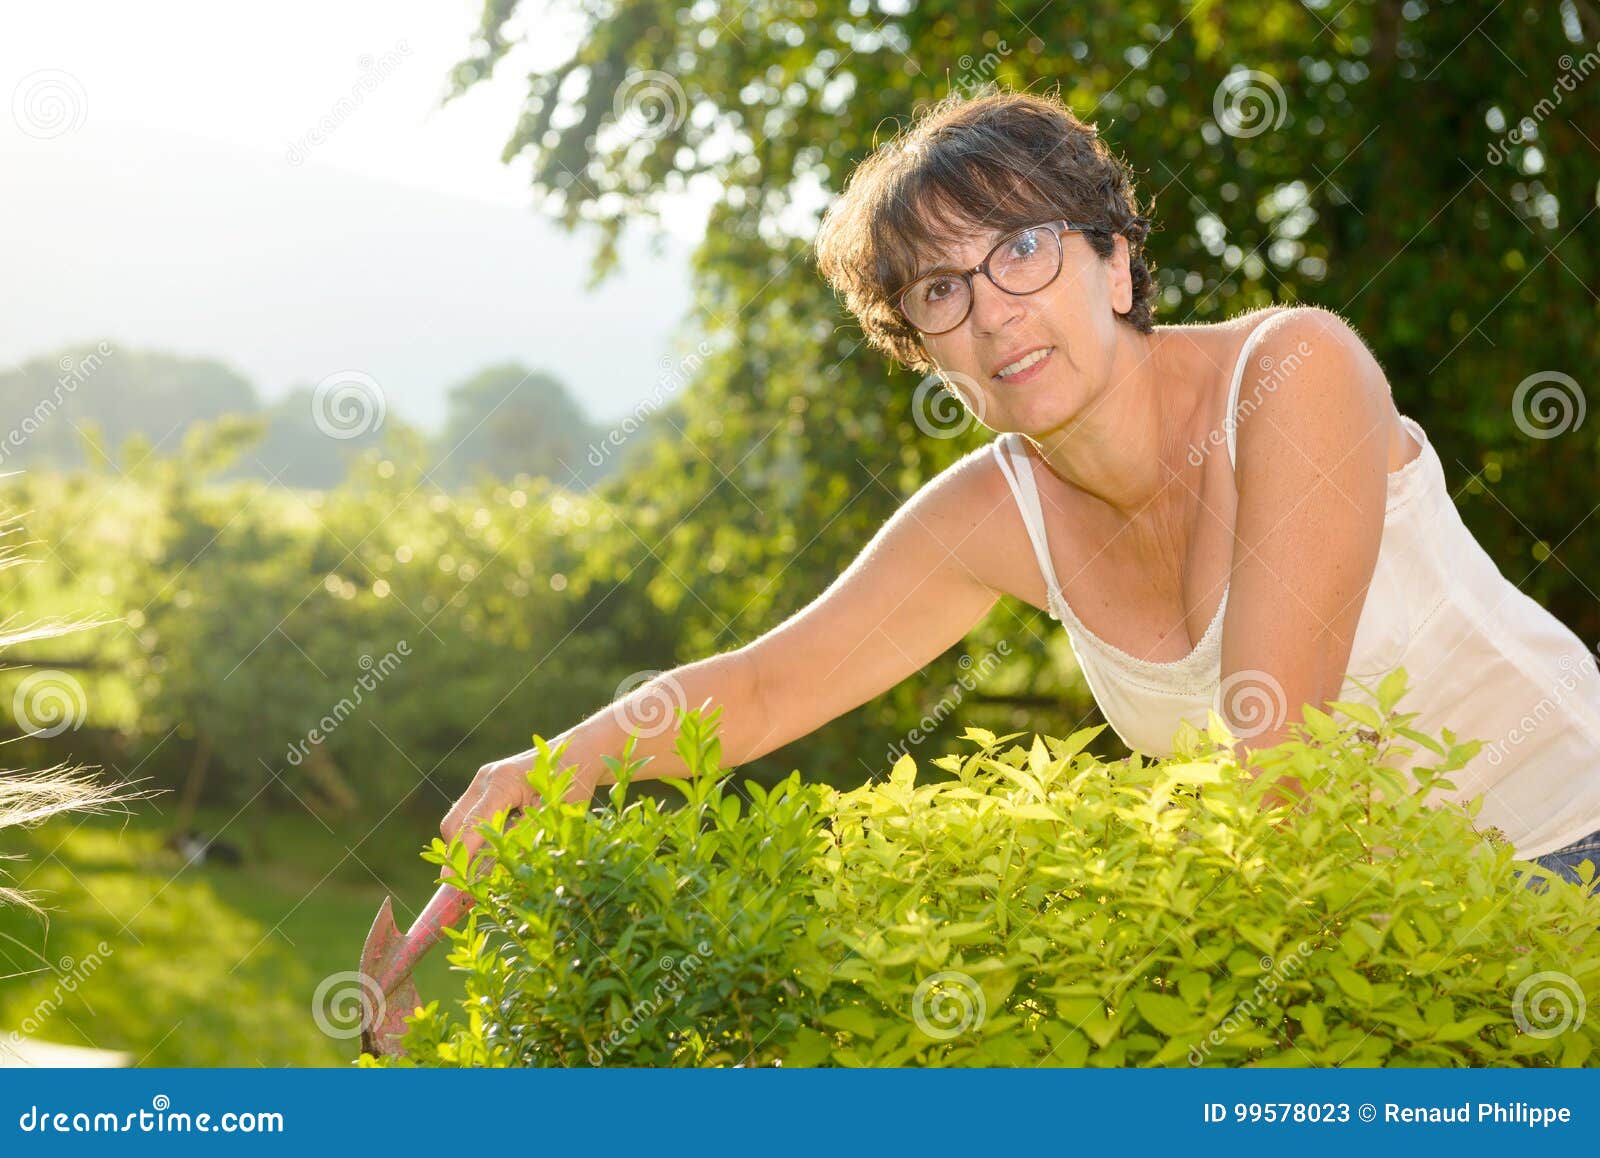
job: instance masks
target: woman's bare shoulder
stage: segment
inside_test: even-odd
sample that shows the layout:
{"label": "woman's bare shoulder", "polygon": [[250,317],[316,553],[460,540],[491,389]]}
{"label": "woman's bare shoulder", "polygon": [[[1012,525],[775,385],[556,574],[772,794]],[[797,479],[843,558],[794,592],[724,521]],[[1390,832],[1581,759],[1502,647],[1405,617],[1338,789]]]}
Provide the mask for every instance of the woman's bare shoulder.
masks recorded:
{"label": "woman's bare shoulder", "polygon": [[907,504],[936,531],[942,545],[958,558],[974,576],[993,590],[1042,606],[1046,592],[1017,502],[995,456],[1004,452],[998,445],[999,437],[963,456],[926,483]]}
{"label": "woman's bare shoulder", "polygon": [[1261,365],[1273,367],[1251,398],[1241,400],[1238,419],[1240,463],[1256,457],[1297,470],[1311,445],[1337,437],[1336,432],[1365,434],[1382,429],[1391,469],[1406,458],[1409,438],[1401,426],[1384,370],[1353,325],[1333,311],[1315,306],[1295,306],[1262,323],[1253,354]]}

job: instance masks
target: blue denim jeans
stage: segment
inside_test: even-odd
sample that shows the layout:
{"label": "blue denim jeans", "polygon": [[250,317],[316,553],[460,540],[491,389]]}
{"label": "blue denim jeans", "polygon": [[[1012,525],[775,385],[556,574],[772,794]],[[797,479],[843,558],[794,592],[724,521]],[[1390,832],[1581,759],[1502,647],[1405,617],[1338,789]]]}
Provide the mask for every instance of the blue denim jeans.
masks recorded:
{"label": "blue denim jeans", "polygon": [[[1577,870],[1581,861],[1588,860],[1595,864],[1595,873],[1591,880],[1591,889],[1600,883],[1600,829],[1565,847],[1532,859],[1532,863],[1537,864],[1558,876],[1575,884],[1582,884]],[[1542,883],[1530,877],[1527,883],[1529,887],[1542,886]]]}

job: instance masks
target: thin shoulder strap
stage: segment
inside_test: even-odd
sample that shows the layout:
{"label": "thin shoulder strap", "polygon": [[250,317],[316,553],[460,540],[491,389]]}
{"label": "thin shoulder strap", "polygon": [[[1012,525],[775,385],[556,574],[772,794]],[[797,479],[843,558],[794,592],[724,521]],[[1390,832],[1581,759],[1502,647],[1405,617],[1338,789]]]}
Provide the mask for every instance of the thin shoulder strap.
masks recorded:
{"label": "thin shoulder strap", "polygon": [[[1244,341],[1237,359],[1230,386],[1224,420],[1224,426],[1230,465],[1236,466],[1236,454],[1237,426],[1241,417],[1239,397],[1242,381],[1252,348],[1262,332],[1265,320],[1255,325]],[[1275,316],[1281,311],[1275,309],[1267,318]],[[1251,403],[1251,411],[1259,402],[1258,398]]]}
{"label": "thin shoulder strap", "polygon": [[1036,483],[1025,449],[1020,445],[1021,435],[1015,432],[1007,432],[996,439],[992,446],[995,457],[1018,504],[1046,586],[1052,615],[1057,615],[1055,608],[1064,602],[1049,553],[1041,502]]}

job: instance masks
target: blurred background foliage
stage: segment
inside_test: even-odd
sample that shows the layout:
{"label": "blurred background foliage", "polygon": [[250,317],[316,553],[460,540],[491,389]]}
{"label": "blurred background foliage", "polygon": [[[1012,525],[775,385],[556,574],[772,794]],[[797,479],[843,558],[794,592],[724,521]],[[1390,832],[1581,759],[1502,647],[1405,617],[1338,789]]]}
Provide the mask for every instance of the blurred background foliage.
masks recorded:
{"label": "blurred background foliage", "polygon": [[[1481,5],[1428,0],[955,4],[813,0],[745,5],[617,0],[579,8],[590,23],[572,60],[529,78],[529,100],[504,152],[532,157],[540,212],[599,228],[594,277],[623,276],[615,244],[626,226],[648,226],[668,198],[712,189],[716,204],[698,255],[682,388],[623,429],[597,427],[559,382],[535,368],[495,364],[453,389],[448,430],[436,441],[394,419],[362,438],[329,439],[312,422],[308,390],[265,408],[242,377],[216,362],[119,348],[4,462],[8,503],[22,510],[35,564],[0,574],[6,608],[35,616],[99,613],[116,623],[32,648],[0,674],[0,702],[19,706],[21,682],[40,670],[65,674],[70,728],[15,727],[13,765],[73,758],[164,788],[121,841],[97,843],[98,821],[28,844],[32,869],[74,916],[105,911],[136,935],[157,915],[229,942],[192,963],[198,993],[210,968],[233,985],[234,949],[255,937],[295,964],[285,1013],[310,1001],[309,986],[359,949],[363,908],[391,890],[414,906],[430,890],[416,852],[478,765],[558,732],[610,701],[623,680],[745,644],[820,594],[907,495],[991,432],[929,438],[914,422],[915,373],[884,363],[820,281],[808,253],[819,210],[873,145],[950,90],[1053,87],[1135,167],[1153,212],[1159,324],[1208,323],[1269,302],[1315,302],[1350,318],[1384,365],[1400,408],[1428,429],[1466,520],[1509,577],[1589,640],[1600,636],[1600,537],[1590,519],[1600,424],[1582,421],[1556,438],[1529,438],[1513,419],[1513,392],[1530,374],[1561,371],[1588,387],[1596,360],[1598,81],[1600,15],[1589,0]],[[926,761],[966,724],[1064,734],[1095,717],[1061,632],[1043,613],[1008,598],[959,646],[889,693],[746,769],[769,783],[791,769],[844,786],[884,773],[912,727],[933,734],[911,750]],[[485,4],[479,50],[450,79],[459,94],[490,74],[532,7],[502,0]],[[30,413],[93,344],[51,354],[0,377],[7,413]],[[173,885],[152,904],[98,900],[91,865],[116,850],[115,879],[162,873]],[[188,864],[162,837],[196,825],[242,845],[246,865]],[[159,1020],[131,1010],[111,1039],[155,1060],[216,1060],[155,1039]],[[1223,100],[1236,83],[1267,93],[1260,131],[1223,131]],[[408,653],[330,730],[320,724],[403,640]],[[269,985],[217,994],[253,1036]],[[340,1046],[314,1035],[265,1061],[337,1057]],[[38,994],[0,986],[0,1026],[19,1020]],[[1008,656],[971,692],[960,679],[1004,640]],[[9,913],[5,933],[48,955],[36,925]],[[236,902],[242,926],[206,914]],[[289,759],[315,727],[326,737]]]}

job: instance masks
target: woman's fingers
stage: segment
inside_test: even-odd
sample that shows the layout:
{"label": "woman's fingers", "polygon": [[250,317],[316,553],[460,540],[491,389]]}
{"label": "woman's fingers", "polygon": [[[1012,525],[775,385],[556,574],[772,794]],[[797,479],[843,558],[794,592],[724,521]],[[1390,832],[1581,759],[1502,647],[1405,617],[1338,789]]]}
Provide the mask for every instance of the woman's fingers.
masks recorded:
{"label": "woman's fingers", "polygon": [[446,815],[441,823],[441,834],[447,842],[469,822],[488,818],[496,807],[506,807],[520,802],[519,798],[528,791],[521,775],[508,760],[481,766],[470,784]]}
{"label": "woman's fingers", "polygon": [[472,783],[452,807],[441,823],[440,833],[447,843],[459,835],[470,860],[483,845],[485,839],[476,829],[501,811],[530,806],[532,794],[525,782],[524,775],[513,765],[501,763],[482,766]]}
{"label": "woman's fingers", "polygon": [[[486,842],[476,828],[500,812],[513,809],[527,810],[538,806],[538,798],[528,783],[527,774],[538,757],[537,751],[528,751],[480,767],[469,786],[456,801],[441,822],[440,833],[447,843],[459,836],[470,860]],[[570,802],[588,802],[594,791],[593,778],[578,775],[564,798]],[[453,876],[447,867],[445,876]]]}

